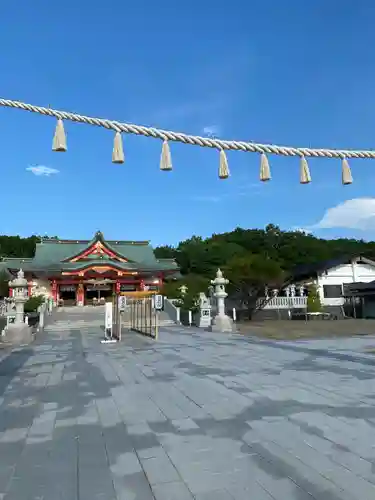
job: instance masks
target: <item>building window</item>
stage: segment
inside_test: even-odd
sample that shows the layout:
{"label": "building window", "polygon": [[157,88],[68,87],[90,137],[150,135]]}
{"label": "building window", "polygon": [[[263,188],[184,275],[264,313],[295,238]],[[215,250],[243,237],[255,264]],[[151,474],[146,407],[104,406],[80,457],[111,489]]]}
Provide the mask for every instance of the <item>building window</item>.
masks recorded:
{"label": "building window", "polygon": [[343,296],[342,291],[342,285],[323,285],[323,288],[324,298],[339,298]]}

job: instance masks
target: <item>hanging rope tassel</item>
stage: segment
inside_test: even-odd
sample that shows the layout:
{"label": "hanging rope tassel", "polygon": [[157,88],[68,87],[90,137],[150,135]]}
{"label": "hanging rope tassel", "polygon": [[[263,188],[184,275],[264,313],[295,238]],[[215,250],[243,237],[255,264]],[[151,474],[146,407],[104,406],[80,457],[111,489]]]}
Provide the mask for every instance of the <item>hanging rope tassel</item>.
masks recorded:
{"label": "hanging rope tassel", "polygon": [[352,184],[353,180],[353,179],[350,167],[348,162],[346,158],[343,158],[342,163],[342,183],[345,185]]}
{"label": "hanging rope tassel", "polygon": [[172,165],[171,154],[169,144],[167,140],[164,140],[162,145],[162,149],[160,161],[160,170],[165,171],[171,171],[172,169]]}
{"label": "hanging rope tassel", "polygon": [[300,166],[300,183],[303,184],[307,184],[311,182],[311,178],[310,171],[307,160],[304,156],[301,157]]}
{"label": "hanging rope tassel", "polygon": [[114,142],[112,156],[112,163],[116,164],[120,164],[124,163],[125,159],[124,155],[123,146],[122,136],[120,132],[117,131],[114,138]]}
{"label": "hanging rope tassel", "polygon": [[52,150],[56,152],[66,152],[67,150],[66,134],[65,133],[63,122],[61,119],[58,119],[57,123],[53,140]]}
{"label": "hanging rope tassel", "polygon": [[220,150],[220,154],[219,173],[219,178],[222,179],[226,179],[229,177],[230,173],[227,159],[226,154],[224,150]]}
{"label": "hanging rope tassel", "polygon": [[261,153],[261,157],[260,174],[260,180],[264,182],[267,181],[271,180],[271,175],[269,163],[268,159],[265,153]]}

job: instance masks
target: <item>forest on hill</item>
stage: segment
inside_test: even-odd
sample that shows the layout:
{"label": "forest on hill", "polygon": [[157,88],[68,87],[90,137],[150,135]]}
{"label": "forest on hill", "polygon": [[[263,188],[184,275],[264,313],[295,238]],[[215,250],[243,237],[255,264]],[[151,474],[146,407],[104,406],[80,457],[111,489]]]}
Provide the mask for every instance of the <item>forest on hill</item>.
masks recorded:
{"label": "forest on hill", "polygon": [[[364,240],[348,239],[343,238],[330,240],[323,239],[298,231],[284,231],[270,223],[265,229],[245,229],[238,227],[229,233],[215,234],[205,239],[198,236],[194,236],[179,243],[176,247],[168,246],[159,246],[154,249],[157,258],[174,258],[179,265],[183,275],[194,274],[213,278],[218,267],[226,267],[227,263],[235,257],[258,256],[278,262],[284,271],[289,272],[296,266],[303,264],[310,264],[339,257],[345,255],[361,254],[375,261],[375,242],[365,242]],[[41,240],[41,236],[35,235],[25,238],[18,236],[10,236],[0,235],[0,257],[33,257],[35,252],[35,244]],[[43,235],[43,239],[57,239],[57,236],[48,237]]]}
{"label": "forest on hill", "polygon": [[375,261],[375,242],[366,242],[362,240],[340,238],[331,240],[322,239],[299,231],[284,231],[270,223],[265,229],[245,229],[238,227],[230,232],[219,234],[214,234],[210,237],[205,239],[196,236],[181,242],[176,247],[162,246],[156,248],[155,253],[158,258],[175,258],[181,269],[182,274],[195,274],[212,277],[219,266],[225,267],[227,263],[235,257],[256,255],[271,260],[277,261],[285,272],[289,272],[298,265],[309,264],[332,259],[346,255],[352,255],[359,254]]}

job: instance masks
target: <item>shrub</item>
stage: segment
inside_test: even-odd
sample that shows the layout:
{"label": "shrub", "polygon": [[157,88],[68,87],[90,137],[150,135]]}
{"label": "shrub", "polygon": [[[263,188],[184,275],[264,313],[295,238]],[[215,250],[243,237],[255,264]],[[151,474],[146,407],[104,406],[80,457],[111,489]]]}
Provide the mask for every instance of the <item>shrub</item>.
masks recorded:
{"label": "shrub", "polygon": [[320,297],[318,293],[317,288],[314,284],[309,287],[307,301],[307,311],[311,313],[323,312],[322,311],[322,305],[320,299]]}
{"label": "shrub", "polygon": [[37,312],[39,306],[43,304],[45,299],[43,295],[39,295],[37,296],[30,296],[26,303],[25,301],[24,309],[25,313],[36,312]]}

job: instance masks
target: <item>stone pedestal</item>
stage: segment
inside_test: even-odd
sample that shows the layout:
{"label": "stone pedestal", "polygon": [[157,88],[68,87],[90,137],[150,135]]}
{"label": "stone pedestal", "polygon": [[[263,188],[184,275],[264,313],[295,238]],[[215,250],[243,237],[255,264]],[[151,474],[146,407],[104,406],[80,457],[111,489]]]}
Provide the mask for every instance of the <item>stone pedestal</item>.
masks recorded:
{"label": "stone pedestal", "polygon": [[210,331],[215,332],[226,332],[230,333],[235,331],[235,326],[232,319],[228,316],[226,315],[220,316],[218,315],[213,318],[211,328],[210,326]]}
{"label": "stone pedestal", "polygon": [[211,323],[211,308],[203,308],[199,310],[198,327],[201,328],[205,328],[210,327]]}
{"label": "stone pedestal", "polygon": [[8,326],[5,332],[5,340],[10,343],[16,345],[29,344],[33,339],[32,331],[30,327],[24,323],[20,324],[15,323]]}

